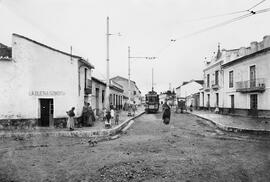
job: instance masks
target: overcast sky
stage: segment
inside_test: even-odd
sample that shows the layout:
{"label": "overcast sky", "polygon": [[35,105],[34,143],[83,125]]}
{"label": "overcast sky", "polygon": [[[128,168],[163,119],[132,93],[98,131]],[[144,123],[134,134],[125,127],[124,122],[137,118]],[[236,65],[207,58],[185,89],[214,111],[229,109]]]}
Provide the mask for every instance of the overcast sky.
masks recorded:
{"label": "overcast sky", "polygon": [[[118,75],[128,77],[128,46],[131,46],[131,56],[155,56],[159,58],[154,61],[139,59],[131,59],[131,79],[135,81],[143,93],[151,89],[151,71],[154,67],[154,78],[155,88],[158,92],[168,90],[170,82],[173,89],[183,82],[193,79],[202,79],[204,64],[204,58],[212,55],[217,49],[218,42],[222,43],[221,48],[230,49],[248,46],[253,41],[261,41],[264,35],[270,35],[270,11],[260,14],[223,26],[185,38],[181,38],[210,26],[215,25],[247,13],[245,12],[208,19],[203,18],[248,9],[262,0],[0,0],[0,42],[11,46],[11,33],[17,33],[61,50],[68,52],[72,44],[74,54],[88,58],[91,63],[95,65],[94,76],[101,79],[106,79],[106,17],[110,16],[110,33],[115,34],[120,32],[122,36],[110,35],[110,59],[111,77]],[[252,10],[270,8],[270,2],[267,0]],[[176,42],[169,41],[178,37]]]}

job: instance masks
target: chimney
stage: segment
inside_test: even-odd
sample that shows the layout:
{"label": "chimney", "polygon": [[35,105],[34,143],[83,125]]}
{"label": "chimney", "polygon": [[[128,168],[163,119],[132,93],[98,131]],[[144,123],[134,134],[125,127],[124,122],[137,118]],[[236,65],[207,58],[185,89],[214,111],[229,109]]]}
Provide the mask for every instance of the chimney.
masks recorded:
{"label": "chimney", "polygon": [[263,37],[263,42],[264,48],[270,47],[270,36],[268,35],[267,35]]}
{"label": "chimney", "polygon": [[251,53],[257,52],[258,50],[258,45],[257,41],[254,41],[250,43],[251,51]]}

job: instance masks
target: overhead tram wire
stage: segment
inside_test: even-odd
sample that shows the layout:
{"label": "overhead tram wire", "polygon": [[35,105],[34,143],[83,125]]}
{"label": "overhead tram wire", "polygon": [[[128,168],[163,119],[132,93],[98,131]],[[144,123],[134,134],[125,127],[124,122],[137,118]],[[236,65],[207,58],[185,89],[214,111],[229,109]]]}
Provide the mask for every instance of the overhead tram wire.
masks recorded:
{"label": "overhead tram wire", "polygon": [[262,3],[266,1],[267,0],[263,0],[261,1],[247,10],[248,11],[252,10],[253,9]]}
{"label": "overhead tram wire", "polygon": [[170,47],[172,43],[177,41],[177,40],[189,37],[206,31],[223,26],[248,17],[253,15],[258,14],[269,11],[270,8],[268,8],[256,11],[252,11],[252,9],[253,9],[259,5],[266,1],[267,0],[263,0],[246,10],[230,12],[231,13],[226,13],[212,16],[200,18],[201,19],[196,19],[193,21],[200,20],[205,20],[209,19],[214,18],[231,15],[238,14],[246,12],[250,12],[249,13],[232,19],[206,28],[198,31],[191,34],[189,34],[180,38],[175,39],[171,39],[169,43],[158,51],[156,55],[158,56],[162,54],[166,49]]}
{"label": "overhead tram wire", "polygon": [[212,29],[216,28],[232,23],[249,17],[255,15],[263,13],[270,11],[270,8],[265,8],[267,9],[264,9],[256,11],[251,11],[247,14],[234,18],[218,24],[208,27],[192,33],[175,39],[170,39],[171,43],[169,44],[163,48],[163,49],[159,51],[157,55],[159,55],[164,51],[170,46],[171,46],[172,41],[173,42],[177,42],[176,41],[180,40],[196,35],[207,31]]}

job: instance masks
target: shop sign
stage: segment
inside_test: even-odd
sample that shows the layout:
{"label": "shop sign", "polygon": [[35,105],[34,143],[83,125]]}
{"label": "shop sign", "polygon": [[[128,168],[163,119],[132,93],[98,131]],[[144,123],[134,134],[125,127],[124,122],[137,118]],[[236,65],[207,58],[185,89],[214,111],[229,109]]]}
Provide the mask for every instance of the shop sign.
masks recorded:
{"label": "shop sign", "polygon": [[65,95],[65,92],[61,91],[30,91],[29,94],[31,96],[58,96]]}

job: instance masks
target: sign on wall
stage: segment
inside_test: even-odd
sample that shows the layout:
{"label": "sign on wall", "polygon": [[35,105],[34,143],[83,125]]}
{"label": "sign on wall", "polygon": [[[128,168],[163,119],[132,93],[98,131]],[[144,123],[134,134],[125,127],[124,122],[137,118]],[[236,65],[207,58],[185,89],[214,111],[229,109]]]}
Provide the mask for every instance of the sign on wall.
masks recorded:
{"label": "sign on wall", "polygon": [[30,91],[29,94],[31,96],[58,96],[65,95],[65,92],[63,91]]}

